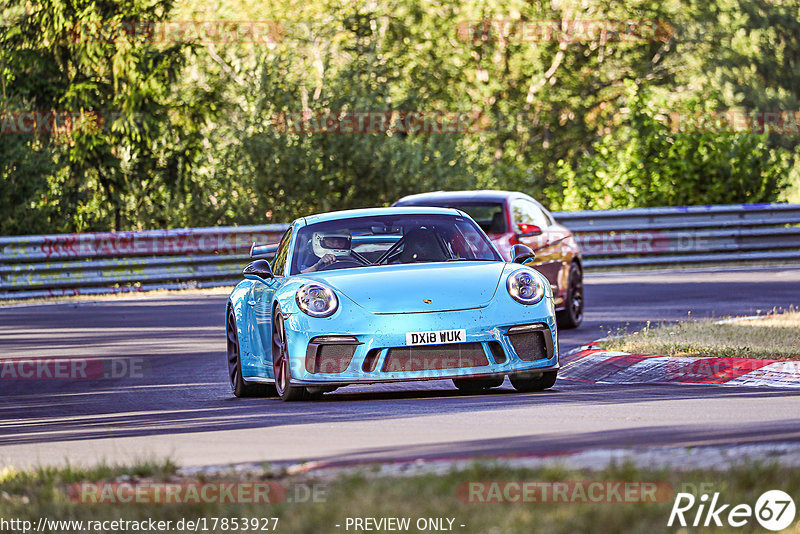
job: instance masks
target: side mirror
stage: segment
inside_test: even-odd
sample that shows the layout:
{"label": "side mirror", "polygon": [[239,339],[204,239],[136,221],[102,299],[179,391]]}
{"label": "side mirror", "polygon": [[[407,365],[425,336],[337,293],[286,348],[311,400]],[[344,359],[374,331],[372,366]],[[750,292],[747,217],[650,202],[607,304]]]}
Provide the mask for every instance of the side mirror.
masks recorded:
{"label": "side mirror", "polygon": [[517,244],[512,247],[511,254],[513,263],[525,264],[534,259],[535,259],[535,253],[528,247],[521,244]]}
{"label": "side mirror", "polygon": [[243,269],[242,273],[245,278],[262,281],[266,283],[267,280],[275,278],[270,265],[266,260],[260,259],[262,260],[257,260],[249,264]]}
{"label": "side mirror", "polygon": [[521,223],[517,225],[519,230],[518,235],[520,237],[532,237],[542,235],[543,231],[539,226],[533,224]]}

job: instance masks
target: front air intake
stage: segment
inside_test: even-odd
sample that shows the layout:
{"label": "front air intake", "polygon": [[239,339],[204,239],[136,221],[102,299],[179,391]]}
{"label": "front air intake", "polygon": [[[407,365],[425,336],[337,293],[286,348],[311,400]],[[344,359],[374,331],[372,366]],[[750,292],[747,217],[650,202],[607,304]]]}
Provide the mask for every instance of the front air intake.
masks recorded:
{"label": "front air intake", "polygon": [[554,352],[552,338],[549,328],[545,325],[537,324],[531,325],[524,325],[513,327],[508,331],[507,336],[519,358],[525,361],[532,361],[552,358]]}
{"label": "front air intake", "polygon": [[306,370],[310,373],[341,373],[347,370],[359,343],[356,338],[344,336],[331,336],[327,337],[319,337],[312,339],[308,346],[306,358]]}

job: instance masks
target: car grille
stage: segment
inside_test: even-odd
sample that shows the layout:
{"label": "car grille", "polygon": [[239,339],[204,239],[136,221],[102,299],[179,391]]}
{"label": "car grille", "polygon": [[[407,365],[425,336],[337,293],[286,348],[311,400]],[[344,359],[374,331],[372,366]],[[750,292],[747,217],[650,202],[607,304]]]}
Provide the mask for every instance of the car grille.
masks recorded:
{"label": "car grille", "polygon": [[485,366],[489,364],[481,342],[474,342],[470,343],[462,343],[390,348],[382,366],[382,372],[402,372],[449,369]]}

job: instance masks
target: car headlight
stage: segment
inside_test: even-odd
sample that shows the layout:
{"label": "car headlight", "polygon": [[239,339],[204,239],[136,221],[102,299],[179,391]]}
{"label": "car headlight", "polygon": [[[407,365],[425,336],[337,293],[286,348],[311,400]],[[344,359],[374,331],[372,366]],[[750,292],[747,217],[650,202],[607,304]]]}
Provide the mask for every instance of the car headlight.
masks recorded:
{"label": "car headlight", "polygon": [[304,285],[297,291],[296,296],[297,304],[304,313],[317,318],[327,317],[334,313],[338,307],[338,299],[333,291],[329,288],[322,285],[312,283]]}
{"label": "car headlight", "polygon": [[509,293],[514,299],[523,304],[530,305],[538,303],[542,299],[545,294],[545,287],[534,274],[526,270],[520,270],[508,276],[507,283],[507,288]]}

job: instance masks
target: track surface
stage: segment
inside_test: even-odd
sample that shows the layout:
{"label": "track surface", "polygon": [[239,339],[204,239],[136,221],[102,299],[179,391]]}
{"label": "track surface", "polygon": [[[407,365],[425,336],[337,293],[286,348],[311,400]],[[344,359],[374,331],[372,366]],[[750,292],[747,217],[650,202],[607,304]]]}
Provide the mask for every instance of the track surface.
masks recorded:
{"label": "track surface", "polygon": [[[785,390],[662,385],[631,387],[595,385],[559,380],[553,390],[536,394],[515,394],[508,384],[489,394],[470,396],[460,394],[446,381],[342,389],[315,403],[283,403],[274,399],[234,399],[229,390],[224,359],[224,294],[179,296],[0,308],[0,358],[135,358],[143,364],[140,376],[115,379],[69,380],[0,380],[0,465],[91,464],[103,459],[114,464],[167,455],[183,466],[269,461],[327,460],[337,462],[468,456],[478,454],[553,454],[595,447],[722,444],[800,441],[800,393]],[[778,267],[755,270],[682,271],[589,276],[586,281],[587,317],[581,329],[561,332],[562,351],[596,339],[611,329],[640,326],[643,322],[697,317],[747,314],[800,304],[800,267]]]}

